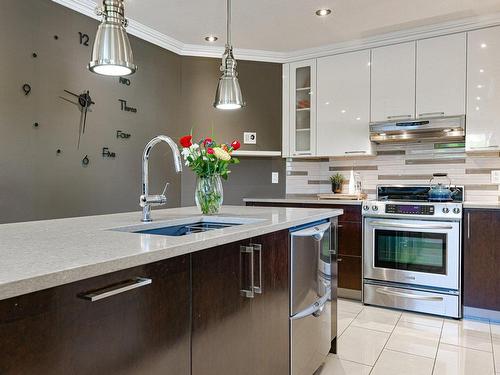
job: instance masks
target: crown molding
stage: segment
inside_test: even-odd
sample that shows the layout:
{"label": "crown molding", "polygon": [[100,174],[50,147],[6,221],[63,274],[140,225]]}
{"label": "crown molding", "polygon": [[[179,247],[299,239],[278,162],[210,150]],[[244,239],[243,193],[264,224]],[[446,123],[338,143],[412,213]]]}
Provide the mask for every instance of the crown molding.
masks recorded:
{"label": "crown molding", "polygon": [[[460,20],[419,27],[406,30],[387,33],[371,37],[312,48],[286,52],[234,48],[234,53],[238,60],[246,60],[279,63],[285,63],[321,57],[387,45],[411,41],[500,25],[500,12],[491,15],[470,17]],[[152,28],[130,19],[127,30],[130,34],[182,56],[188,56],[220,58],[224,51],[223,47],[210,46],[184,43],[159,32]],[[51,0],[57,3],[94,19],[99,19],[95,12],[97,5],[95,1],[89,0]]]}

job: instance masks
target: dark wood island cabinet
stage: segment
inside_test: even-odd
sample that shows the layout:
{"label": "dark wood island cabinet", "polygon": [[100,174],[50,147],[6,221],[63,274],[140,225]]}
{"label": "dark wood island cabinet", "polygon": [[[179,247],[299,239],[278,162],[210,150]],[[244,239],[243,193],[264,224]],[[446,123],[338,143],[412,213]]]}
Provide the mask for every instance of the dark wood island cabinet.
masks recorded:
{"label": "dark wood island cabinet", "polygon": [[361,298],[362,274],[362,224],[361,203],[357,204],[327,204],[319,202],[317,203],[298,203],[247,201],[246,206],[279,207],[319,208],[344,209],[344,214],[338,217],[338,256],[337,260],[338,264],[338,293],[340,297],[357,298]]}
{"label": "dark wood island cabinet", "polygon": [[466,209],[464,217],[464,249],[463,247],[464,259],[463,287],[464,293],[463,300],[464,306],[469,307],[491,310],[500,311],[500,290],[499,292],[500,281],[500,210],[494,209]]}

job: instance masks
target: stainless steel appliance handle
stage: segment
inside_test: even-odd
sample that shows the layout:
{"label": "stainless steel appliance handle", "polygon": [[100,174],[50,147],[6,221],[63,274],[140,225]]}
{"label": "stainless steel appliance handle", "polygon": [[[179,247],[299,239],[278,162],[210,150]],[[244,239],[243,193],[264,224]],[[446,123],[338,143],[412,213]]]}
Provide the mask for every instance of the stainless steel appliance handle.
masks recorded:
{"label": "stainless steel appliance handle", "polygon": [[331,293],[331,289],[329,287],[328,289],[324,296],[304,310],[298,313],[291,317],[291,320],[296,320],[300,319],[305,318],[312,315],[315,317],[319,317],[322,313],[326,304],[328,301],[330,297]]}
{"label": "stainless steel appliance handle", "polygon": [[254,252],[258,252],[259,257],[258,264],[259,267],[258,272],[259,283],[258,286],[253,285],[253,288],[254,292],[258,294],[262,294],[262,245],[260,244],[251,244],[252,247]]}
{"label": "stainless steel appliance handle", "polygon": [[443,297],[439,296],[434,296],[418,295],[407,293],[394,291],[387,288],[377,288],[376,291],[377,293],[386,295],[391,296],[403,297],[406,298],[419,300],[438,301],[443,301]]}
{"label": "stainless steel appliance handle", "polygon": [[152,283],[152,279],[140,277],[135,277],[135,278],[128,280],[97,290],[83,294],[82,294],[77,297],[93,302],[107,298],[128,291],[148,285]]}
{"label": "stainless steel appliance handle", "polygon": [[381,227],[398,228],[419,229],[452,229],[454,228],[450,225],[446,225],[442,224],[443,225],[435,224],[428,224],[420,225],[416,224],[396,223],[388,223],[380,221],[373,221],[369,224],[374,225]]}
{"label": "stainless steel appliance handle", "polygon": [[398,119],[402,118],[406,119],[407,118],[411,119],[412,117],[412,115],[394,115],[390,116],[387,116],[387,119],[391,120],[392,119]]}
{"label": "stainless steel appliance handle", "polygon": [[250,284],[249,289],[244,289],[244,285],[240,291],[241,295],[247,298],[254,298],[254,287],[255,289],[254,282],[254,250],[253,246],[240,246],[240,269],[241,279],[243,274],[242,269],[242,258],[243,254],[249,254],[250,258]]}
{"label": "stainless steel appliance handle", "polygon": [[324,235],[324,234],[330,227],[330,223],[328,222],[323,224],[312,226],[312,227],[301,230],[294,232],[290,233],[292,237],[314,237],[314,239],[318,240],[318,241],[322,239]]}

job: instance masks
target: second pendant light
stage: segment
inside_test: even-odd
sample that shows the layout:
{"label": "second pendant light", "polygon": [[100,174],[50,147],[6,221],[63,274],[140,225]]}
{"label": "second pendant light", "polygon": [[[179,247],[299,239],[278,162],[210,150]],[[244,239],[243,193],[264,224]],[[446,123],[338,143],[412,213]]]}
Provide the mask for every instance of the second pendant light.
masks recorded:
{"label": "second pendant light", "polygon": [[227,0],[227,41],[225,47],[225,51],[222,58],[222,62],[220,68],[222,74],[219,80],[215,96],[214,107],[220,109],[225,110],[238,109],[245,106],[246,104],[243,99],[236,69],[237,64],[233,54],[233,49],[231,41],[231,0]]}

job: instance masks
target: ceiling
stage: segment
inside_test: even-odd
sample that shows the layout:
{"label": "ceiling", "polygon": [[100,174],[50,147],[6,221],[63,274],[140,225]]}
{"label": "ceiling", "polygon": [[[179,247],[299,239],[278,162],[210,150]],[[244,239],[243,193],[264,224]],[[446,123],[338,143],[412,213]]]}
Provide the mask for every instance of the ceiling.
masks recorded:
{"label": "ceiling", "polygon": [[[232,0],[233,14],[233,44],[238,59],[283,62],[315,57],[325,53],[344,52],[350,48],[371,47],[380,42],[388,44],[406,38],[410,40],[470,29],[500,24],[500,0]],[[225,0],[125,0],[126,15],[130,22],[128,32],[181,55],[220,57],[225,41]],[[96,19],[95,9],[97,0],[52,0]],[[331,8],[333,13],[325,17],[316,16],[315,11],[321,8]],[[203,38],[208,35],[214,35],[220,38],[216,43],[208,43]]]}
{"label": "ceiling", "polygon": [[[380,34],[486,14],[500,12],[500,0],[232,0],[233,14],[233,42],[238,48],[284,52],[288,52],[373,36]],[[225,0],[125,0],[127,16],[130,18],[186,44],[205,44],[204,36],[212,34],[220,38],[215,44],[223,47],[225,36]],[[320,8],[332,8],[332,14],[326,17],[317,17],[314,12]]]}

